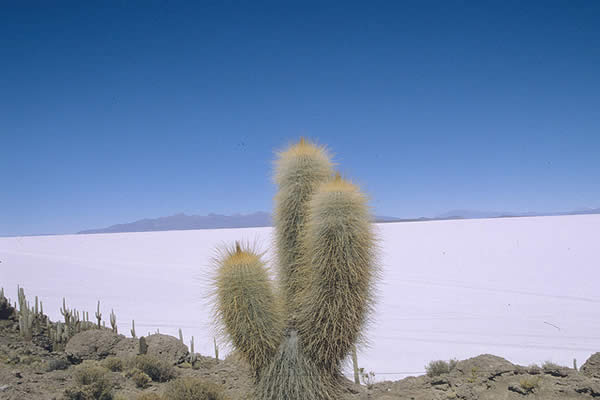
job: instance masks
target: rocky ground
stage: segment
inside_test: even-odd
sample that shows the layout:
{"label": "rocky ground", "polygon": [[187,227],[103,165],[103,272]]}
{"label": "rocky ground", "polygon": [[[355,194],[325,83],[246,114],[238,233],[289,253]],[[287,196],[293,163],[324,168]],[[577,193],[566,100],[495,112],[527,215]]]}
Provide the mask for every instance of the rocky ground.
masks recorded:
{"label": "rocky ground", "polygon": [[[451,372],[434,377],[423,376],[407,378],[396,382],[381,382],[368,387],[347,382],[344,399],[349,400],[369,399],[386,400],[398,399],[415,400],[461,399],[465,400],[486,399],[581,399],[600,398],[600,353],[596,353],[582,367],[580,371],[569,368],[550,365],[543,367],[521,367],[493,355],[483,355],[459,362]],[[65,390],[74,385],[73,373],[78,364],[86,360],[95,360],[99,362],[111,356],[126,360],[136,356],[140,341],[115,334],[108,330],[91,330],[80,333],[71,338],[63,351],[54,352],[42,333],[38,334],[30,341],[24,341],[19,334],[18,325],[14,319],[0,320],[0,399],[10,400],[35,399],[63,399]],[[165,335],[156,334],[147,337],[148,354],[156,356],[173,364],[177,375],[202,377],[222,386],[230,399],[247,399],[252,386],[252,380],[245,365],[233,357],[219,361],[212,358],[199,356],[193,367],[186,361],[189,356],[187,347],[176,338]],[[136,399],[143,393],[162,393],[166,383],[151,382],[145,389],[139,389],[124,371],[107,372],[114,386],[115,400]]]}

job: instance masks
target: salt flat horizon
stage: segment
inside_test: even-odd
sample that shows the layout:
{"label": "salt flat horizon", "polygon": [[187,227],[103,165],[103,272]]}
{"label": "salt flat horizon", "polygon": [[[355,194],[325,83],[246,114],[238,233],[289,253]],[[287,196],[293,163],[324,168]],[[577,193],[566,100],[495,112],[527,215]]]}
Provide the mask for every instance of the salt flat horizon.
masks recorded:
{"label": "salt flat horizon", "polygon": [[[485,353],[497,355],[522,365],[550,361],[570,366],[574,358],[581,364],[593,353],[600,350],[600,295],[598,291],[600,250],[596,240],[600,227],[600,215],[561,216],[426,221],[375,224],[380,246],[381,281],[378,287],[378,304],[367,334],[370,346],[359,349],[359,364],[367,371],[374,371],[378,381],[425,373],[424,367],[430,360],[455,358],[462,359]],[[99,299],[105,321],[113,308],[117,316],[119,332],[128,336],[134,318],[138,336],[157,331],[176,336],[180,327],[187,342],[194,335],[196,351],[213,357],[213,335],[212,313],[207,301],[214,248],[238,240],[250,241],[266,252],[266,259],[273,259],[272,227],[256,228],[196,230],[150,232],[0,237],[0,283],[9,298],[16,299],[16,285],[23,286],[30,301],[36,294],[44,303],[44,310],[53,321],[62,319],[59,310],[64,296],[68,306],[93,313]]]}

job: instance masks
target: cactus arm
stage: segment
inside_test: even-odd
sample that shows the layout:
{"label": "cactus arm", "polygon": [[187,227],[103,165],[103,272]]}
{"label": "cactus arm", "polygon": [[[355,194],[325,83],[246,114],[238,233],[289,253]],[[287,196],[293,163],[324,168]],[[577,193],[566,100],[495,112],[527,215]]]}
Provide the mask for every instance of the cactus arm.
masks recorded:
{"label": "cactus arm", "polygon": [[194,344],[194,337],[192,336],[190,343],[190,353],[189,358],[190,364],[194,365],[197,360],[197,354],[195,353]]}
{"label": "cactus arm", "polygon": [[328,180],[333,172],[330,156],[324,148],[301,139],[299,143],[280,153],[275,163],[275,180],[278,185],[278,191],[275,197],[274,224],[275,228],[275,239],[278,259],[279,277],[288,310],[293,313],[296,306],[295,298],[303,285],[302,278],[300,274],[301,264],[301,238],[307,214],[308,203],[313,193],[319,185]]}
{"label": "cactus arm", "polygon": [[377,272],[374,255],[375,251],[375,241],[366,196],[354,185],[338,177],[320,188],[311,201],[304,245],[311,269],[310,280],[301,299],[301,312],[298,318],[298,328],[304,349],[313,361],[322,368],[332,372],[337,371],[341,363],[358,340],[372,310],[373,302],[373,285]]}
{"label": "cactus arm", "polygon": [[259,255],[247,248],[242,248],[238,242],[234,248],[225,250],[217,260],[217,275],[214,282],[215,288],[215,311],[218,319],[226,336],[249,364],[256,377],[274,355],[280,342],[283,329],[283,316],[270,279],[264,264]]}

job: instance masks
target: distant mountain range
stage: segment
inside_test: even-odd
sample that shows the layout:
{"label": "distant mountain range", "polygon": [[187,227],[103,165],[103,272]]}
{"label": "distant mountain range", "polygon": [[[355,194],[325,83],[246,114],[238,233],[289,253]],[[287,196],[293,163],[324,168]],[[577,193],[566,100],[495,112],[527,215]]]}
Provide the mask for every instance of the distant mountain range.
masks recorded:
{"label": "distant mountain range", "polygon": [[[266,212],[256,212],[249,214],[221,215],[212,213],[206,216],[194,215],[188,215],[181,213],[170,216],[154,218],[152,219],[148,218],[128,223],[113,225],[105,228],[91,229],[78,232],[80,234],[105,233],[136,232],[205,229],[234,228],[263,227],[272,226],[271,214]],[[375,216],[375,222],[395,222],[406,221],[399,218],[384,216]]]}
{"label": "distant mountain range", "polygon": [[522,213],[489,211],[463,210],[454,210],[438,215],[433,219],[467,219],[490,218],[517,217],[548,216],[573,215],[600,214],[600,208],[589,208],[572,211],[564,212],[526,212]]}
{"label": "distant mountain range", "polygon": [[[233,228],[264,227],[272,226],[271,214],[266,212],[257,212],[250,214],[239,214],[229,215],[210,214],[206,216],[188,215],[181,213],[170,216],[155,218],[148,218],[128,223],[114,225],[104,228],[86,230],[78,232],[79,234],[137,232],[206,229]],[[539,213],[535,212],[521,213],[464,210],[455,210],[444,213],[432,218],[423,217],[410,219],[385,216],[375,216],[374,220],[379,223],[392,222],[407,222],[441,220],[462,219],[492,218],[538,216],[578,215],[585,214],[600,214],[600,208],[567,212],[549,213]]]}

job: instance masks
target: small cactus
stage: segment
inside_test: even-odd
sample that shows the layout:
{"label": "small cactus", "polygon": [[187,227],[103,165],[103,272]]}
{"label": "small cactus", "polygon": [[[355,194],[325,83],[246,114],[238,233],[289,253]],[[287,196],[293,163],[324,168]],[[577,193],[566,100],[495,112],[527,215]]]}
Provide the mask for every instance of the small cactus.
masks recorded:
{"label": "small cactus", "polygon": [[197,360],[197,354],[195,353],[194,344],[194,338],[192,335],[190,343],[190,351],[189,358],[190,364],[194,365]]}
{"label": "small cactus", "polygon": [[60,311],[64,318],[64,325],[65,323],[64,330],[64,334],[68,338],[72,336],[75,333],[73,328],[71,324],[73,315],[72,310],[68,309],[66,305],[66,301],[64,297],[63,298],[63,304],[60,310]]}
{"label": "small cactus", "polygon": [[360,384],[360,378],[358,362],[357,351],[355,344],[352,349],[352,353],[351,354],[353,369],[354,379],[354,383],[356,384]]}
{"label": "small cactus", "polygon": [[64,331],[62,322],[56,322],[56,329],[49,329],[50,338],[52,341],[54,351],[62,351],[64,348],[64,343],[66,343],[68,339],[65,335],[66,332]]}
{"label": "small cactus", "polygon": [[112,330],[115,334],[118,333],[116,322],[116,315],[114,312],[114,310],[111,310],[110,319]]}
{"label": "small cactus", "polygon": [[25,340],[32,340],[33,315],[29,310],[23,313],[19,317],[19,329],[21,334]]}
{"label": "small cactus", "polygon": [[19,287],[17,289],[18,294],[19,306],[18,320],[19,324],[19,331],[22,337],[26,340],[32,340],[33,334],[33,326],[35,314],[35,308],[33,307],[29,308],[25,293],[23,288]]}
{"label": "small cactus", "polygon": [[135,323],[134,319],[133,321],[132,319],[132,329],[130,330],[132,337],[132,338],[136,338]]}
{"label": "small cactus", "polygon": [[214,346],[215,358],[218,363],[219,360],[219,348],[216,339],[216,337],[213,337]]}
{"label": "small cactus", "polygon": [[63,315],[66,324],[67,324],[70,318],[70,310],[67,308],[66,303],[66,299],[63,297],[62,307],[60,309],[61,315]]}
{"label": "small cactus", "polygon": [[97,312],[96,310],[95,316],[97,320],[97,326],[99,330],[101,327],[102,314],[100,311],[100,302],[98,299],[97,308]]}
{"label": "small cactus", "polygon": [[143,336],[139,338],[138,354],[140,355],[147,354],[148,346],[144,337]]}

